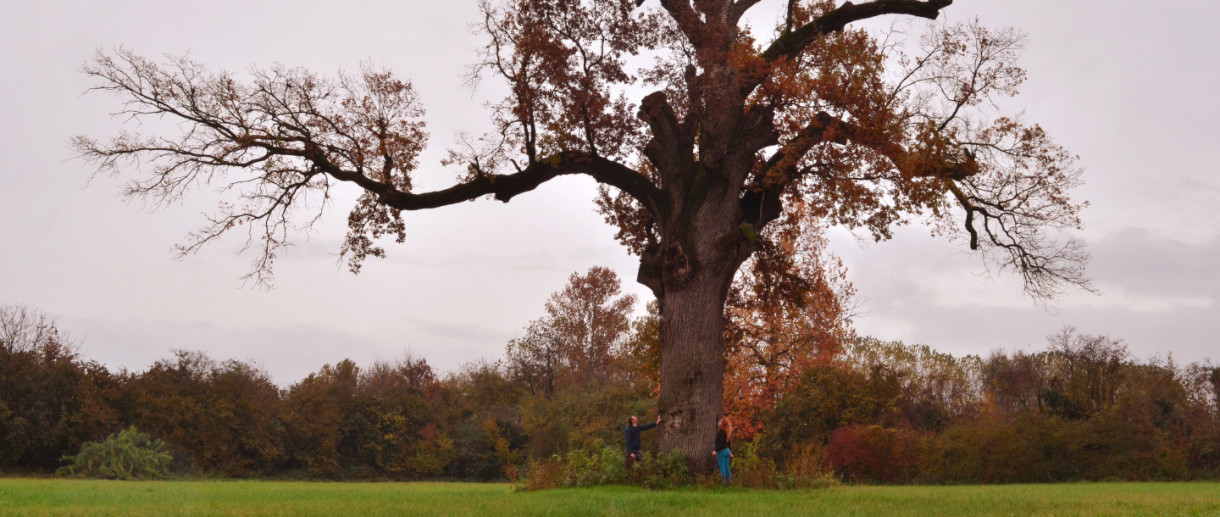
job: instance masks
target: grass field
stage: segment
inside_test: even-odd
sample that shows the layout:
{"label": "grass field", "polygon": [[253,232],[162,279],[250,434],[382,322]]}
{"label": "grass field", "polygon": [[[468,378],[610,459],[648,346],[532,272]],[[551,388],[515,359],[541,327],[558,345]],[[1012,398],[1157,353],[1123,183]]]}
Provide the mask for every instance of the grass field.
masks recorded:
{"label": "grass field", "polygon": [[943,516],[966,515],[1193,515],[1220,516],[1220,483],[1120,483],[980,486],[916,486],[886,487],[845,486],[807,491],[685,490],[659,492],[627,487],[612,487],[516,493],[507,484],[438,483],[335,483],[244,481],[117,482],[84,480],[0,478],[0,515],[322,515],[633,515],[880,515],[888,517],[914,515]]}

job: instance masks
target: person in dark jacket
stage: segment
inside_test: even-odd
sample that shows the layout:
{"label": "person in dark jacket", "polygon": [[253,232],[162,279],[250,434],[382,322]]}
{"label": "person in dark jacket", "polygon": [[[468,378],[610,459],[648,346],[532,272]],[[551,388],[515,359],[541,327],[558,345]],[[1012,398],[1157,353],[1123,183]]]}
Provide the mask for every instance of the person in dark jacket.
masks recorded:
{"label": "person in dark jacket", "polygon": [[632,468],[635,462],[642,460],[641,445],[641,432],[654,428],[661,422],[661,418],[659,414],[655,423],[639,426],[637,417],[633,415],[628,418],[626,427],[624,431],[626,466],[629,471]]}
{"label": "person in dark jacket", "polygon": [[730,464],[730,460],[733,456],[730,448],[731,444],[730,441],[732,430],[732,424],[727,418],[722,416],[718,421],[714,447],[712,454],[717,457],[717,461],[723,484],[728,484],[731,478]]}

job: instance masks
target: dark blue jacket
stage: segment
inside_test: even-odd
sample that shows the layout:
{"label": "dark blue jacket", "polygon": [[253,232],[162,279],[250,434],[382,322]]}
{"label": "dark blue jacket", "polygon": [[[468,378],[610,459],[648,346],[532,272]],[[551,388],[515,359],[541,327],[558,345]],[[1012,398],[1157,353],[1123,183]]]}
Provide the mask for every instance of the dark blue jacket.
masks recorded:
{"label": "dark blue jacket", "polygon": [[624,432],[625,446],[626,451],[638,451],[641,447],[640,436],[641,438],[641,432],[651,429],[658,425],[655,423],[645,425],[633,426],[629,424],[626,427]]}

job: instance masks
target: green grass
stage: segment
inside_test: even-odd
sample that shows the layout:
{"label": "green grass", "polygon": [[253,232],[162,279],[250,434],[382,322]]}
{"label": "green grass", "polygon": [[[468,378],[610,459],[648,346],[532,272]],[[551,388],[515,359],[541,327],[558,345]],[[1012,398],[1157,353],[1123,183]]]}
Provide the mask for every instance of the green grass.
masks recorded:
{"label": "green grass", "polygon": [[1039,485],[963,486],[840,487],[803,491],[700,490],[652,491],[628,487],[612,487],[516,493],[507,484],[442,483],[328,483],[261,481],[187,481],[143,482],[10,478],[0,480],[0,515],[415,515],[803,515],[957,516],[961,515],[1220,515],[1220,483],[1108,483]]}

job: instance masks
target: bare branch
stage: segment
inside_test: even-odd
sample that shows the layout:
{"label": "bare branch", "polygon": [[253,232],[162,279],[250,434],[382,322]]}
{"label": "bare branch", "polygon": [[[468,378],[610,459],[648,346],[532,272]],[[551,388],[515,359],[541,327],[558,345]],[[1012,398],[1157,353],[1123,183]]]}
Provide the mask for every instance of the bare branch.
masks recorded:
{"label": "bare branch", "polygon": [[[190,254],[234,228],[248,227],[247,247],[259,250],[250,279],[265,286],[278,251],[290,244],[291,233],[309,228],[322,216],[333,180],[352,183],[366,191],[349,217],[349,236],[342,249],[355,271],[366,256],[381,256],[384,252],[372,242],[382,235],[395,235],[401,243],[405,233],[398,211],[438,207],[490,195],[505,201],[561,174],[586,174],[633,196],[651,211],[657,207],[657,190],[648,178],[610,159],[578,151],[559,152],[534,162],[515,174],[500,175],[480,168],[478,162],[469,164],[477,173],[455,187],[427,193],[413,193],[413,173],[427,138],[421,119],[423,112],[410,84],[365,67],[360,74],[331,81],[300,70],[277,67],[254,71],[251,84],[244,84],[225,73],[213,74],[184,56],[161,65],[121,49],[109,55],[100,53],[85,71],[101,81],[95,89],[114,92],[128,99],[119,115],[134,119],[169,116],[182,122],[180,136],[145,138],[126,132],[106,143],[75,136],[71,145],[101,171],[115,171],[129,162],[146,174],[130,183],[125,194],[161,205],[175,201],[192,188],[209,185],[236,198],[236,202],[222,202],[203,228],[190,234],[187,242],[177,247],[178,254]],[[291,224],[296,212],[312,205],[318,210],[299,225]]]}

